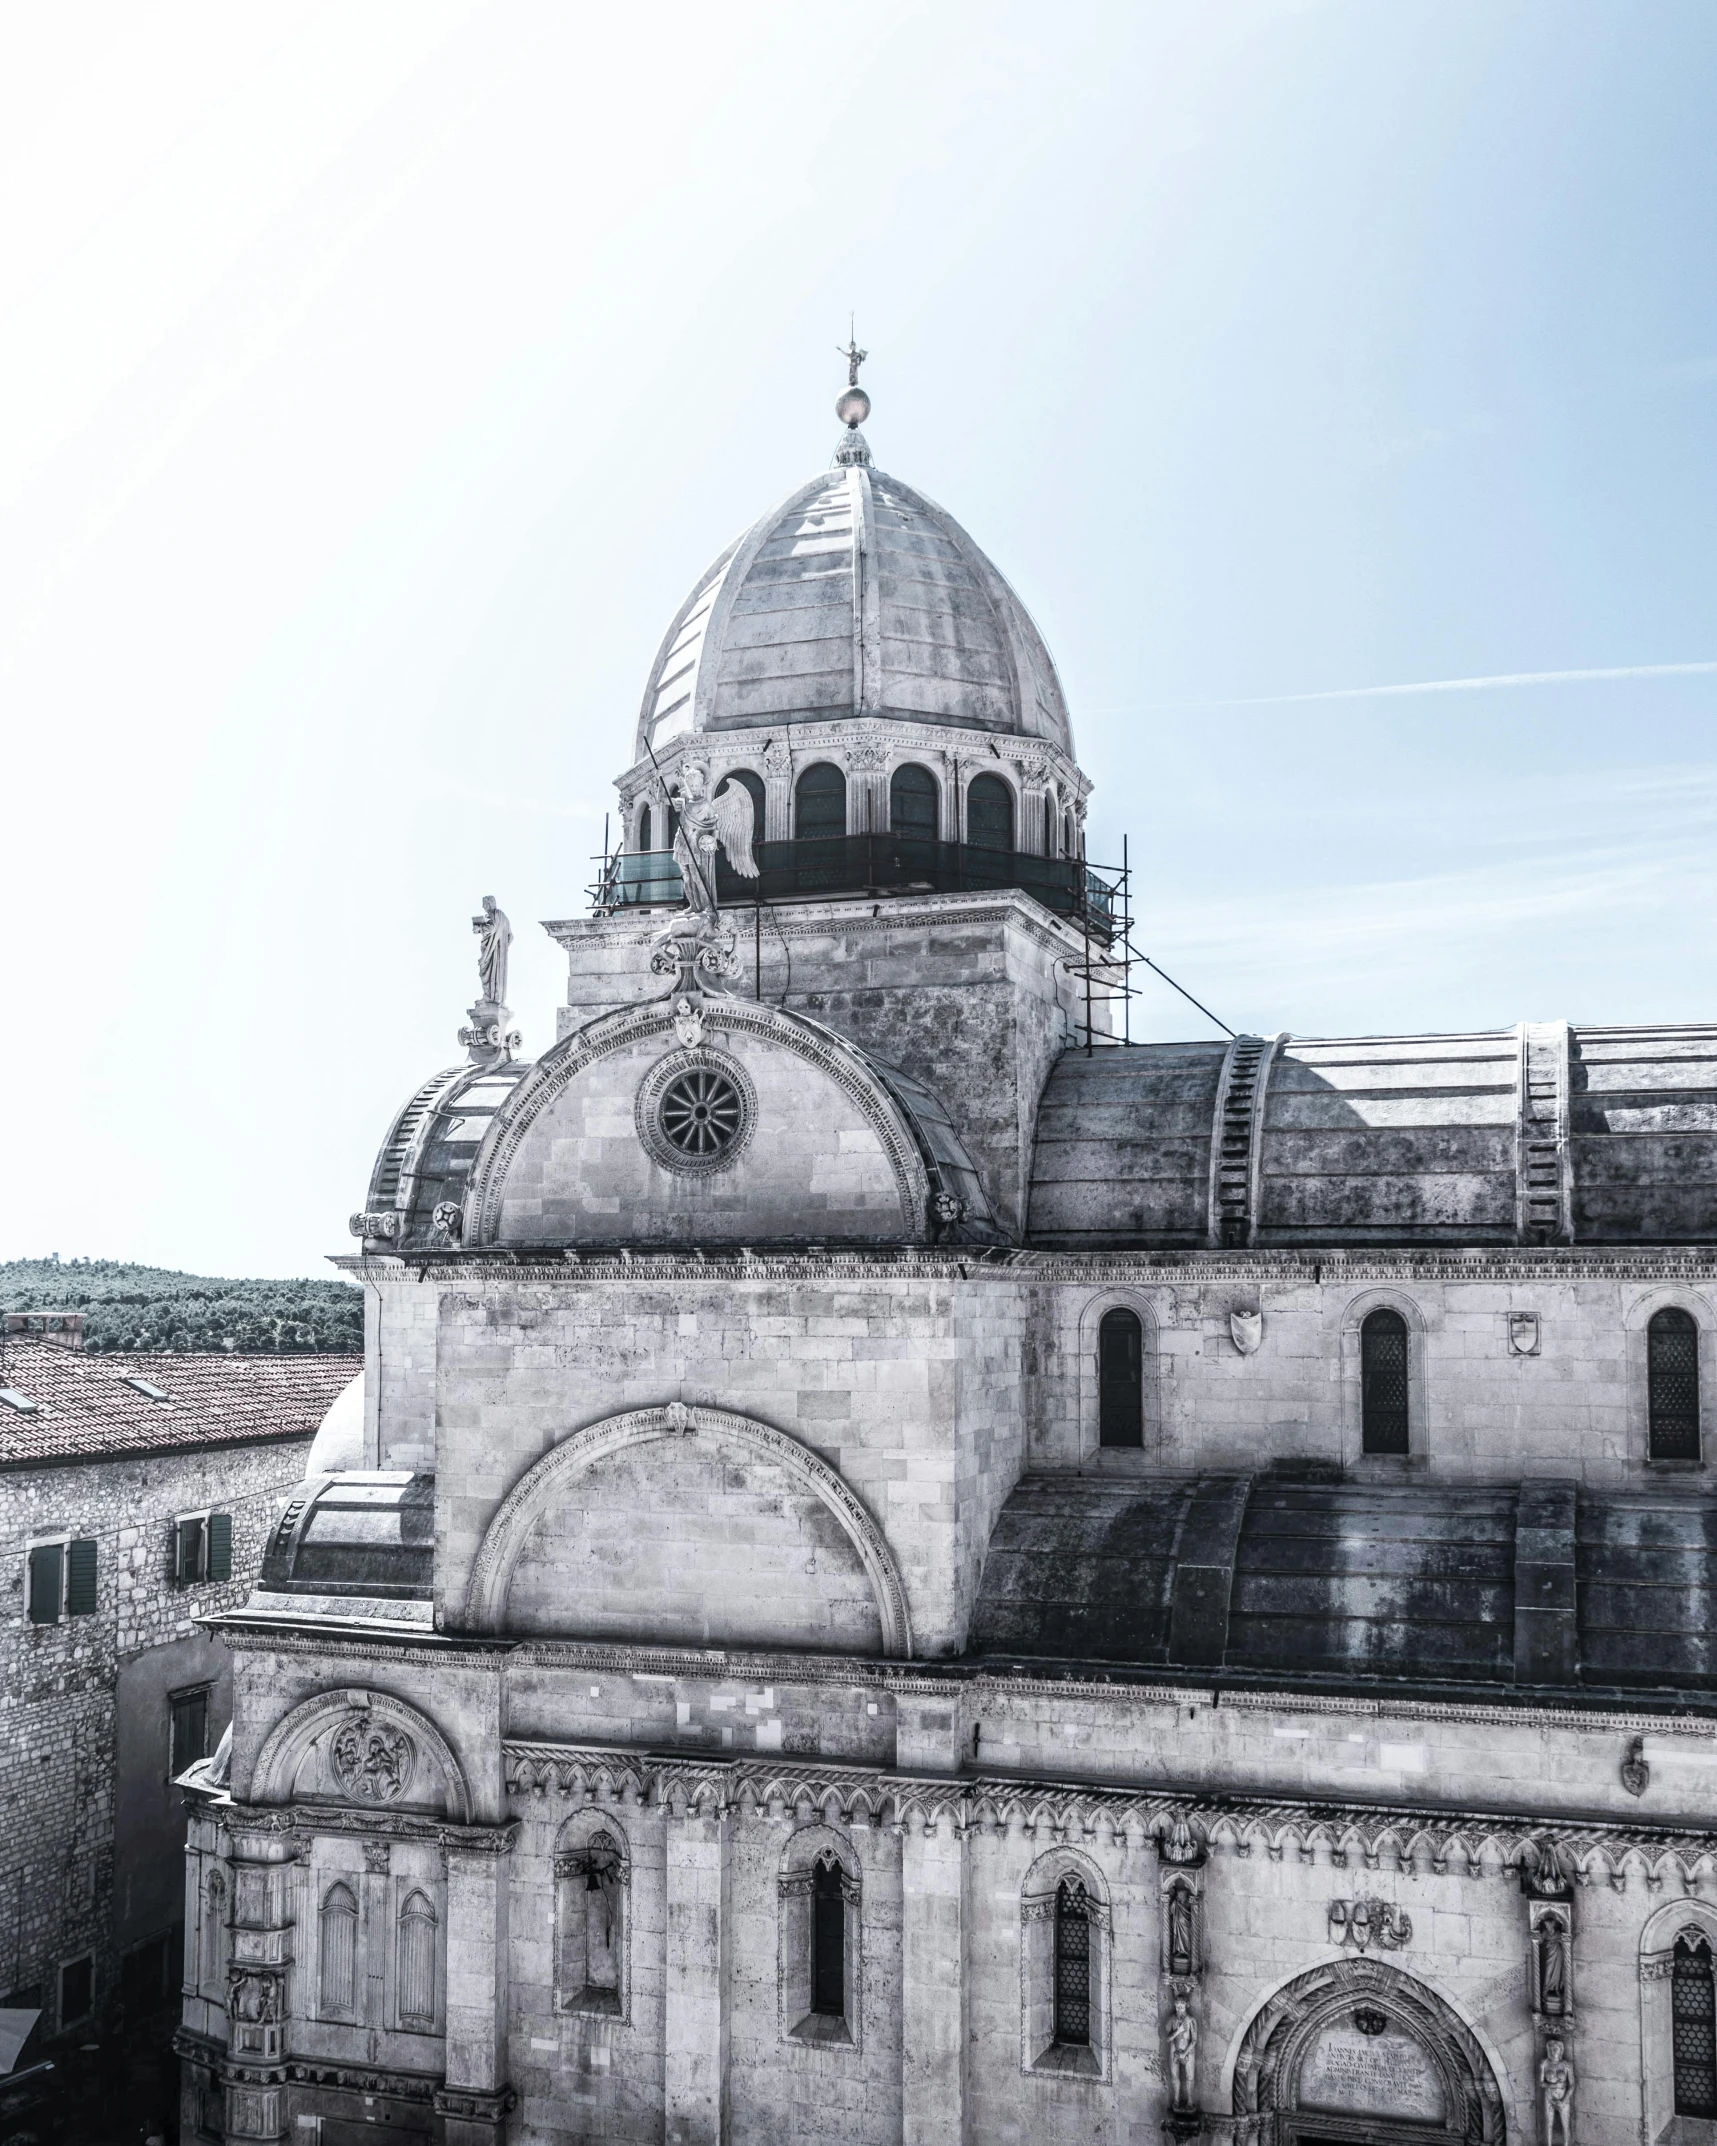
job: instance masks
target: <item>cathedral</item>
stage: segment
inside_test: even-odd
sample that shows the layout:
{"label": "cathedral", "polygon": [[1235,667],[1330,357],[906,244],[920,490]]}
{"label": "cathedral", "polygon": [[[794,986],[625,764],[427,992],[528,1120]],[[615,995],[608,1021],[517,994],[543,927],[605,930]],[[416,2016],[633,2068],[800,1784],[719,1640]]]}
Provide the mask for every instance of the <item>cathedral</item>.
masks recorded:
{"label": "cathedral", "polygon": [[951,514],[873,463],[854,350],[833,462],[752,523],[685,596],[651,666],[591,913],[546,925],[568,960],[557,1041],[526,1059],[505,1002],[510,922],[492,897],[474,921],[479,985],[455,1065],[419,1080],[383,1140],[343,1264],[367,1292],[364,1406],[332,1413],[274,1523],[249,1601],[207,1620],[234,1654],[233,1728],[188,1772],[183,2138],[274,2146],[792,2146],[1127,2146],[1194,2137],[1240,2146],[1596,2146],[1717,2141],[1717,1490],[1717,1027],[1573,1027],[1561,1020],[1462,1034],[1127,1042],[1128,889],[1085,861],[1087,792],[1056,667],[1022,602]]}

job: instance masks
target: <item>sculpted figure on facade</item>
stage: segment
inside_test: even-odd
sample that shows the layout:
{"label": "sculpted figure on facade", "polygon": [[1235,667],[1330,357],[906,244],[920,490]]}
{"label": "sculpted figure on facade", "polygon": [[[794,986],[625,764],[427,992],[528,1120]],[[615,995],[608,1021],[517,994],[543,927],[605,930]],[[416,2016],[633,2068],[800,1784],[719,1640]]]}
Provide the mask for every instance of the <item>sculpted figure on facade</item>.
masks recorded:
{"label": "sculpted figure on facade", "polygon": [[1574,2066],[1565,2053],[1565,2044],[1553,2035],[1548,2041],[1545,2056],[1537,2069],[1543,2104],[1545,2146],[1573,2146],[1573,2125],[1577,2081]]}
{"label": "sculpted figure on facade", "polygon": [[720,909],[717,882],[718,852],[724,852],[732,869],[743,878],[756,878],[759,872],[752,850],[752,805],[749,796],[738,785],[726,784],[714,797],[709,794],[709,771],[703,763],[694,760],[683,766],[678,785],[667,789],[667,796],[677,815],[672,850],[682,882],[686,904],[692,915],[713,925],[719,918]]}
{"label": "sculpted figure on facade", "polygon": [[396,1802],[406,1791],[415,1763],[415,1750],[408,1736],[365,1714],[351,1716],[335,1736],[330,1755],[330,1767],[339,1786],[355,1800],[374,1803]]}
{"label": "sculpted figure on facade", "polygon": [[1172,2106],[1177,2110],[1190,2110],[1196,2106],[1195,2072],[1199,2030],[1198,2021],[1191,2011],[1186,1990],[1177,1988],[1173,1996],[1171,2013],[1166,2029]]}
{"label": "sculpted figure on facade", "polygon": [[472,930],[479,937],[478,960],[481,999],[497,1007],[505,1004],[511,931],[509,920],[491,894],[482,897],[482,913],[472,919]]}

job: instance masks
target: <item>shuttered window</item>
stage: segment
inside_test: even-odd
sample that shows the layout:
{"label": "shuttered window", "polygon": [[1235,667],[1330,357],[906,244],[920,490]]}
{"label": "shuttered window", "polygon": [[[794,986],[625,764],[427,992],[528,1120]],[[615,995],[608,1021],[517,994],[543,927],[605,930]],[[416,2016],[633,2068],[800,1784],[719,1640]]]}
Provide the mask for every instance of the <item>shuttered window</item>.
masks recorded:
{"label": "shuttered window", "polygon": [[207,1525],[207,1575],[210,1581],[230,1581],[232,1569],[232,1517],[229,1513],[217,1512],[209,1515]]}
{"label": "shuttered window", "polygon": [[1118,1306],[1107,1311],[1100,1321],[1098,1338],[1099,1380],[1099,1443],[1103,1446],[1137,1447],[1143,1444],[1142,1395],[1142,1322],[1134,1312]]}
{"label": "shuttered window", "polygon": [[37,1625],[57,1623],[61,1615],[63,1596],[63,1545],[55,1543],[33,1547],[29,1553],[29,1619]]}
{"label": "shuttered window", "polygon": [[1717,2119],[1717,2008],[1714,2004],[1713,1960],[1710,1946],[1703,1937],[1681,1937],[1675,1947],[1672,1969],[1672,2011],[1675,2114]]}
{"label": "shuttered window", "polygon": [[1698,1328],[1691,1314],[1681,1308],[1666,1308],[1652,1315],[1647,1328],[1649,1452],[1653,1460],[1699,1460],[1700,1454]]}
{"label": "shuttered window", "polygon": [[74,1539],[66,1547],[66,1586],[65,1609],[68,1617],[94,1614],[97,1608],[97,1543],[89,1539]]}
{"label": "shuttered window", "polygon": [[1373,1311],[1365,1319],[1361,1328],[1362,1444],[1364,1453],[1405,1455],[1409,1450],[1409,1338],[1407,1324],[1401,1313],[1387,1308]]}
{"label": "shuttered window", "polygon": [[169,1702],[169,1777],[175,1778],[191,1765],[208,1756],[208,1728],[209,1686],[172,1693]]}
{"label": "shuttered window", "polygon": [[427,1895],[416,1890],[407,1896],[401,1908],[398,1932],[397,1969],[398,2005],[401,2027],[433,2028],[435,2021],[436,1916]]}

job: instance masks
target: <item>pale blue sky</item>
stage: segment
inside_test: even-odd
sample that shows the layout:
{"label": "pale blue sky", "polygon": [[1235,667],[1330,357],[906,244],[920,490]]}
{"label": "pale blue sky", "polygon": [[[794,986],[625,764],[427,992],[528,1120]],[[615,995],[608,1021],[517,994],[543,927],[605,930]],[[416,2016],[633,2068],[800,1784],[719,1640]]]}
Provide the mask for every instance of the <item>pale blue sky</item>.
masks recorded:
{"label": "pale blue sky", "polygon": [[[1184,0],[1184,4],[578,7],[507,0],[80,6],[0,10],[0,703],[6,711],[10,1165],[0,1253],[89,1252],[230,1272],[309,1272],[344,1236],[393,1108],[453,1047],[474,974],[468,916],[492,890],[519,927],[513,998],[533,1051],[552,1040],[558,964],[533,920],[576,912],[657,637],[694,576],[733,532],[828,458],[848,310],[868,348],[876,459],[957,512],[1034,609],[1061,666],[1095,800],[1093,854],[1132,836],[1145,948],[1237,1027],[1316,1033],[1717,1017],[1717,672],[1310,700],[1356,687],[1717,661],[1717,11],[1705,0]],[[1161,989],[1140,1001],[1135,1034],[1199,1034],[1199,1018]]]}

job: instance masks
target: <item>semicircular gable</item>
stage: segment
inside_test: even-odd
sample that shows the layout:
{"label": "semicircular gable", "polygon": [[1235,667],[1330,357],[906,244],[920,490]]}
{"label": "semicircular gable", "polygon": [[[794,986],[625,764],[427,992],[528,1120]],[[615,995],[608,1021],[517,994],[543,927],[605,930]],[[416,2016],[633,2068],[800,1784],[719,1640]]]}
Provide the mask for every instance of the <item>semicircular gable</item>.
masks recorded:
{"label": "semicircular gable", "polygon": [[885,1536],[835,1468],[787,1434],[732,1412],[678,1404],[622,1414],[573,1433],[525,1473],[490,1521],[467,1585],[468,1630],[692,1645],[755,1644],[908,1657],[912,1640],[904,1587]]}
{"label": "semicircular gable", "polygon": [[267,1805],[295,1802],[344,1803],[363,1808],[437,1813],[461,1823],[469,1821],[470,1797],[462,1766],[436,1725],[412,1705],[378,1691],[342,1688],[313,1695],[283,1716],[264,1740],[253,1767],[248,1802]]}
{"label": "semicircular gable", "polygon": [[[931,1179],[908,1115],[886,1082],[857,1049],[814,1022],[753,1002],[711,997],[689,1019],[669,997],[592,1022],[545,1055],[492,1125],[473,1169],[467,1212],[468,1244],[699,1242],[793,1238],[917,1241],[925,1235]],[[741,1122],[730,1160],[676,1169],[646,1122],[679,1072],[721,1073],[735,1090]]]}

